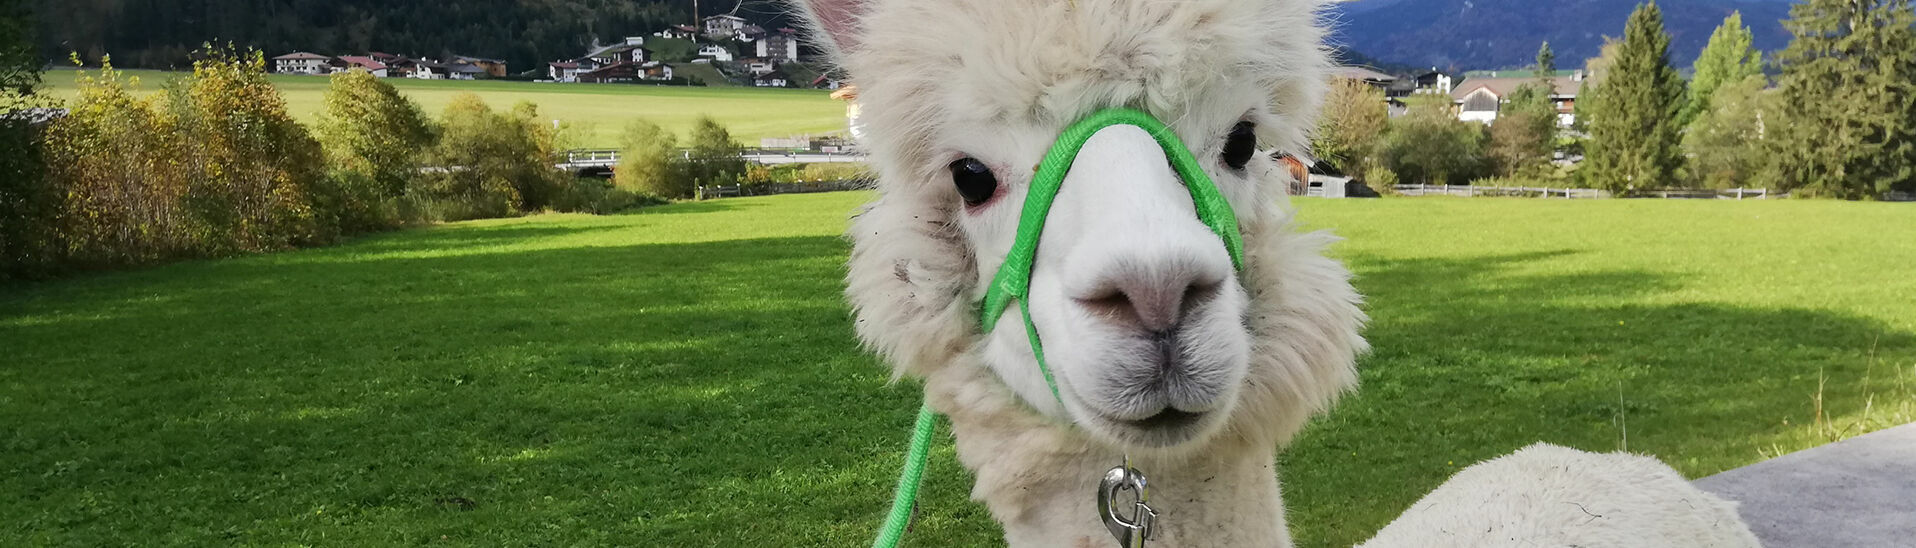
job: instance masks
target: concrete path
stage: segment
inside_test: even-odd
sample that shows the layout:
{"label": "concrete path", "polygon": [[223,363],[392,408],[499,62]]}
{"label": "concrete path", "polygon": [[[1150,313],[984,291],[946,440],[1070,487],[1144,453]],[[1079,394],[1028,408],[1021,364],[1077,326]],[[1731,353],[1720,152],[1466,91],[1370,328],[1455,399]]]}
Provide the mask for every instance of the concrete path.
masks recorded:
{"label": "concrete path", "polygon": [[1916,547],[1916,424],[1910,424],[1795,453],[1694,481],[1699,488],[1741,503],[1740,512],[1758,538],[1769,548]]}

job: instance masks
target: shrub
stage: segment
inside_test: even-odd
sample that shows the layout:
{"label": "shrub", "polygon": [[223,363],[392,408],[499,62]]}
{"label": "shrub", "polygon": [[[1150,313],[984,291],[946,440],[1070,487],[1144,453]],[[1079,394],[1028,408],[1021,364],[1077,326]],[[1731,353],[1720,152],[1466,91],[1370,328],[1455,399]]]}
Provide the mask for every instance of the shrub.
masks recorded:
{"label": "shrub", "polygon": [[1423,105],[1414,108],[1407,114],[1391,121],[1391,127],[1380,155],[1384,165],[1405,181],[1424,184],[1463,184],[1484,174],[1487,162],[1484,156],[1484,130],[1479,124],[1457,120],[1444,105]]}
{"label": "shrub", "polygon": [[476,95],[466,93],[455,97],[449,104],[442,119],[442,135],[432,157],[438,171],[424,186],[431,215],[443,221],[505,216],[547,208],[562,189],[566,175],[551,166],[557,137],[537,121],[537,108],[524,102],[508,113],[496,113]]}
{"label": "shrub", "polygon": [[340,206],[341,228],[349,232],[381,229],[417,219],[400,204],[420,176],[421,158],[434,139],[433,131],[417,104],[401,95],[396,88],[362,69],[333,75],[324,99],[325,109],[317,125],[317,137],[324,149],[333,180],[344,200]]}
{"label": "shrub", "polygon": [[572,181],[555,201],[552,208],[557,211],[602,214],[614,213],[638,207],[668,203],[667,201],[656,196],[619,187],[611,181],[595,178],[582,178]]}
{"label": "shrub", "polygon": [[639,192],[672,199],[682,199],[692,197],[694,186],[678,149],[676,137],[656,124],[642,120],[636,120],[629,124],[621,138],[622,144],[620,163],[614,173],[614,185],[629,192]]}

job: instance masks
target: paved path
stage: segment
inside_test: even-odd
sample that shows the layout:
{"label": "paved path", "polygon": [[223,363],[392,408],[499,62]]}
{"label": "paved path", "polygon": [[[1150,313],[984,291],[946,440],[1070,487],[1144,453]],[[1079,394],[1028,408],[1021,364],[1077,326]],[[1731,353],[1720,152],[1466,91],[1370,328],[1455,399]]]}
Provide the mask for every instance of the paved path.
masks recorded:
{"label": "paved path", "polygon": [[1695,481],[1697,487],[1741,503],[1740,513],[1767,548],[1916,547],[1916,424],[1910,424],[1787,455]]}

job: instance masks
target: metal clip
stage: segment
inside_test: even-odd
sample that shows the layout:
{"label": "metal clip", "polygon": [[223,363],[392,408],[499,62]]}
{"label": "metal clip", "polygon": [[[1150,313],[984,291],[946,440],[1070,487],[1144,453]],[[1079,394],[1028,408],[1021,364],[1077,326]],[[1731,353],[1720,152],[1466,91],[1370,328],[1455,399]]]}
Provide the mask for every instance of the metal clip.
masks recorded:
{"label": "metal clip", "polygon": [[[1121,548],[1140,548],[1154,536],[1157,512],[1147,504],[1148,492],[1146,486],[1146,479],[1142,473],[1130,467],[1128,456],[1124,464],[1108,471],[1104,476],[1097,494],[1098,508],[1103,523],[1118,542]],[[1125,491],[1135,492],[1136,500],[1130,504],[1132,511],[1128,517],[1120,513],[1119,495]]]}

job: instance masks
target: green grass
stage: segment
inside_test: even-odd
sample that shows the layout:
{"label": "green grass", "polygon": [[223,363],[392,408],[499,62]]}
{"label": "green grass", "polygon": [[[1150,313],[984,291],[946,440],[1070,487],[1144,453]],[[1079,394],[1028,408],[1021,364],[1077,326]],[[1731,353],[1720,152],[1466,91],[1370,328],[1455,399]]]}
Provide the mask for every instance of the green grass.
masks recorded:
{"label": "green grass", "polygon": [[[395,78],[385,79],[422,106],[427,114],[437,117],[454,96],[467,92],[476,93],[496,109],[506,109],[523,100],[538,104],[544,117],[575,125],[579,130],[580,147],[616,147],[619,134],[630,120],[646,119],[686,136],[697,117],[708,114],[726,126],[741,143],[756,147],[760,138],[841,133],[845,130],[844,103],[830,99],[828,91],[737,87],[669,87],[620,84],[567,84],[496,81],[435,81]],[[271,79],[287,100],[289,110],[299,119],[310,124],[324,108],[322,98],[330,80],[323,76],[271,75]],[[76,91],[74,80],[81,71],[61,70],[47,73],[46,81],[56,97],[71,97]],[[157,90],[164,82],[181,77],[186,73],[133,70],[126,72],[142,79],[142,89]]]}
{"label": "green grass", "polygon": [[[839,546],[866,543],[885,507],[917,402],[912,386],[886,386],[886,371],[856,348],[839,292],[846,246],[837,236],[862,192],[694,202],[615,216],[554,215],[461,223],[381,235],[330,248],[167,266],[0,289],[0,517],[0,545],[476,545]],[[1356,269],[1373,319],[1361,390],[1317,423],[1281,459],[1292,526],[1304,546],[1346,546],[1367,536],[1461,466],[1542,440],[1594,450],[1629,449],[1656,454],[1696,477],[1904,420],[1916,405],[1915,236],[1908,205],[1828,202],[1571,201],[1433,198],[1299,202],[1305,222],[1349,237],[1336,251]],[[947,446],[935,451],[918,522],[910,546],[977,546],[1000,542]]]}

